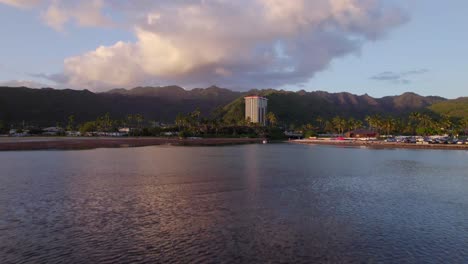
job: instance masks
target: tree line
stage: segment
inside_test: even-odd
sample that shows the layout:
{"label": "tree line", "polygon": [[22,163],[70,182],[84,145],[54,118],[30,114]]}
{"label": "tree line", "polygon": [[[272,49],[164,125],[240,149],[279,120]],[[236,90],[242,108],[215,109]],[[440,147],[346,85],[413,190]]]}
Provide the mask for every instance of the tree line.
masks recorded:
{"label": "tree line", "polygon": [[330,119],[325,119],[321,117],[316,117],[315,122],[300,126],[300,129],[311,132],[322,133],[331,133],[342,134],[347,131],[365,128],[377,132],[382,135],[390,135],[394,134],[407,135],[418,135],[423,136],[447,134],[452,135],[465,135],[468,131],[468,118],[453,118],[447,115],[443,115],[434,117],[426,113],[416,112],[412,112],[407,117],[399,118],[391,116],[384,116],[376,114],[367,116],[362,120],[352,118],[347,118],[336,116]]}
{"label": "tree line", "polygon": [[158,136],[169,133],[183,137],[197,136],[202,137],[262,137],[266,136],[278,138],[282,136],[282,132],[277,126],[277,117],[271,112],[267,114],[268,126],[263,126],[256,124],[244,119],[238,122],[227,121],[217,114],[210,117],[203,116],[200,110],[197,109],[186,114],[179,113],[172,124],[161,124],[155,121],[148,120],[141,114],[131,114],[122,119],[113,119],[108,113],[93,120],[77,124],[73,115],[68,117],[68,121],[65,127],[66,131],[78,131],[83,135],[95,132],[104,132],[109,133],[116,132],[121,128],[130,128],[129,136]]}
{"label": "tree line", "polygon": [[[347,131],[359,129],[367,129],[375,131],[382,135],[398,134],[403,135],[419,135],[423,136],[444,134],[455,135],[465,135],[468,131],[468,118],[454,118],[447,115],[436,116],[421,112],[413,112],[405,117],[384,116],[376,114],[367,116],[363,119],[349,118],[338,116],[328,119],[318,116],[314,122],[298,125],[288,124],[286,120],[281,120],[272,112],[266,113],[267,126],[256,124],[247,119],[231,120],[224,119],[222,115],[203,116],[201,110],[197,109],[186,114],[179,113],[172,124],[161,126],[155,121],[148,120],[141,114],[129,114],[121,119],[114,119],[107,113],[91,121],[77,123],[74,115],[69,116],[64,128],[68,131],[80,131],[83,135],[90,132],[117,132],[119,128],[126,127],[131,128],[130,135],[139,136],[158,136],[165,132],[175,132],[181,136],[209,136],[213,137],[222,136],[267,136],[280,137],[285,130],[302,131],[306,137],[324,133],[342,134]],[[6,132],[9,128],[7,123],[0,119],[0,132]]]}

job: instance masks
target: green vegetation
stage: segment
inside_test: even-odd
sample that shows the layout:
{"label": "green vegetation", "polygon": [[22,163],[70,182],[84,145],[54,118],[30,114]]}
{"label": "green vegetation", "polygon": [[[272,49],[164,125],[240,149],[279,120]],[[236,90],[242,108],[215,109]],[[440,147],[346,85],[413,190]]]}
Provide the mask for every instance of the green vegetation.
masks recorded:
{"label": "green vegetation", "polygon": [[137,88],[126,92],[112,91],[105,93],[94,93],[87,90],[53,89],[33,89],[22,87],[11,88],[7,87],[0,87],[0,120],[6,120],[15,126],[20,126],[24,120],[27,126],[36,126],[45,127],[54,126],[58,122],[67,126],[69,122],[69,117],[74,116],[74,125],[95,119],[108,113],[116,119],[125,119],[128,114],[141,114],[148,119],[168,123],[173,121],[177,113],[189,113],[198,107],[203,114],[208,115],[218,108],[226,105],[243,95],[241,93],[215,87],[186,91],[179,87],[153,87]]}
{"label": "green vegetation", "polygon": [[317,118],[315,123],[302,126],[302,131],[315,131],[318,133],[331,133],[342,134],[346,131],[354,130],[362,128],[366,128],[377,132],[384,135],[398,134],[403,135],[419,135],[423,136],[444,134],[457,135],[466,135],[468,131],[468,118],[462,119],[445,115],[429,115],[428,113],[412,112],[406,117],[396,118],[391,116],[371,115],[365,117],[364,120],[357,120],[353,118],[346,118],[338,116],[328,120],[321,117]]}
{"label": "green vegetation", "polygon": [[[202,117],[200,112],[198,109],[186,115],[178,114],[175,121],[175,127],[171,128],[172,131],[178,131],[179,137],[256,137],[268,137],[274,139],[280,139],[284,138],[284,134],[282,130],[275,126],[261,126],[257,124],[254,124],[244,119],[234,123],[232,119],[221,119],[217,117],[209,118]],[[269,116],[274,122],[276,117],[272,113]],[[242,110],[242,115],[244,115]]]}
{"label": "green vegetation", "polygon": [[245,102],[243,97],[241,97],[227,105],[217,110],[216,114],[221,117],[227,123],[234,125],[234,124],[238,124],[244,121],[245,109]]}
{"label": "green vegetation", "polygon": [[[450,100],[438,97],[426,97],[411,93],[380,98],[373,98],[367,95],[360,96],[347,93],[308,92],[302,91],[296,92],[272,90],[254,90],[243,93],[215,87],[188,91],[176,86],[168,87],[140,87],[130,90],[119,89],[104,93],[94,93],[87,91],[17,88],[0,87],[0,131],[6,132],[10,128],[20,128],[29,129],[63,124],[68,132],[78,130],[84,134],[95,131],[112,133],[123,127],[131,128],[130,135],[140,136],[151,135],[159,135],[169,132],[176,132],[182,137],[198,136],[205,137],[231,136],[236,137],[249,137],[264,136],[281,138],[284,130],[300,131],[307,136],[312,136],[322,133],[336,133],[341,134],[349,130],[364,128],[375,130],[382,134],[428,135],[441,133],[456,134],[466,133],[468,120],[468,97]],[[253,124],[244,118],[244,96],[254,94],[268,97],[268,126],[264,127]]]}
{"label": "green vegetation", "polygon": [[[127,133],[131,136],[159,136],[161,132],[161,129],[157,127],[151,127],[148,121],[146,124],[143,115],[139,114],[128,114],[125,118],[121,119],[112,119],[109,113],[107,113],[104,115],[99,117],[93,121],[88,121],[83,123],[79,125],[79,132],[83,135],[95,132],[99,132],[110,133],[117,132],[120,127],[132,128],[133,129]],[[70,128],[70,124],[67,128]]]}
{"label": "green vegetation", "polygon": [[[317,116],[330,121],[337,116],[348,119],[353,118],[358,122],[354,127],[359,127],[359,123],[363,121],[366,116],[371,115],[386,115],[398,118],[403,118],[413,111],[429,111],[426,107],[438,102],[446,100],[439,97],[426,97],[411,93],[406,93],[399,96],[392,96],[375,99],[367,95],[358,96],[348,93],[339,93],[333,94],[325,92],[308,92],[302,91],[296,92],[269,90],[263,90],[261,91],[252,91],[248,94],[257,94],[268,98],[268,109],[275,114],[285,127],[298,126],[309,123],[315,123]],[[244,105],[243,97],[238,99],[223,107],[217,113],[221,113],[226,120],[231,120],[231,123],[238,123],[243,119]],[[320,126],[326,125],[322,119]]]}
{"label": "green vegetation", "polygon": [[7,131],[7,126],[5,121],[1,120],[0,121],[0,134],[8,132]]}
{"label": "green vegetation", "polygon": [[74,131],[75,129],[75,119],[74,115],[70,115],[68,118],[68,123],[66,129],[69,131]]}
{"label": "green vegetation", "polygon": [[468,118],[468,97],[460,97],[462,98],[435,103],[428,108],[436,113],[437,113],[459,118]]}

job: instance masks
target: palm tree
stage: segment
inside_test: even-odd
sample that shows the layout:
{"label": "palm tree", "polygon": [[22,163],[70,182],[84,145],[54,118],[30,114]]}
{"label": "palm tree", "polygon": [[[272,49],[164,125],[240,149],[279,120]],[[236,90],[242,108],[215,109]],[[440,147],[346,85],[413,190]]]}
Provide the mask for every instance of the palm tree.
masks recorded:
{"label": "palm tree", "polygon": [[208,134],[211,123],[210,120],[206,119],[207,118],[202,118],[200,123],[201,125],[200,129],[202,133],[204,132],[207,136]]}
{"label": "palm tree", "polygon": [[314,130],[316,128],[311,124],[309,123],[303,126],[303,130],[308,131]]}
{"label": "palm tree", "polygon": [[468,132],[468,117],[466,117],[460,121],[460,127],[462,128],[462,132],[466,135]]}
{"label": "palm tree", "polygon": [[[74,115],[70,115],[68,118],[67,130],[69,131],[73,131],[75,127],[75,119]],[[1,126],[0,128],[1,130]]]}
{"label": "palm tree", "polygon": [[409,125],[411,128],[414,136],[415,133],[416,135],[416,130],[420,121],[421,117],[421,114],[418,112],[411,112],[409,116]]}
{"label": "palm tree", "polygon": [[424,131],[423,134],[430,134],[434,127],[434,122],[430,116],[426,114],[422,114],[420,117],[419,127]]}
{"label": "palm tree", "polygon": [[328,121],[325,121],[324,131],[325,130],[327,132],[333,132],[335,128],[334,127],[332,122],[327,120]]}
{"label": "palm tree", "polygon": [[343,133],[346,128],[347,123],[345,119],[338,116],[332,119],[333,127],[337,130],[339,134],[343,134]]}
{"label": "palm tree", "polygon": [[219,131],[220,125],[220,123],[218,119],[213,119],[212,122],[212,129],[213,127],[215,131],[215,135],[217,136]]}
{"label": "palm tree", "polygon": [[412,112],[411,114],[410,112],[409,118],[410,120],[419,121],[421,117],[421,113],[417,112]]}
{"label": "palm tree", "polygon": [[110,117],[110,115],[111,114],[107,113],[103,116],[98,117],[96,121],[96,125],[98,130],[104,132],[108,132],[111,130],[113,123],[113,122]]}
{"label": "palm tree", "polygon": [[452,129],[453,125],[452,121],[451,120],[449,115],[442,115],[442,119],[440,121],[440,128],[444,131],[450,131]]}
{"label": "palm tree", "polygon": [[185,128],[187,121],[187,119],[183,114],[179,113],[176,117],[176,118],[175,122],[178,127],[178,128],[180,132],[182,128]]}
{"label": "palm tree", "polygon": [[272,112],[268,112],[266,116],[266,117],[268,121],[269,125],[273,127],[276,126],[278,120],[277,119],[276,115]]}
{"label": "palm tree", "polygon": [[200,121],[201,111],[200,112],[199,108],[196,108],[191,114],[190,112],[190,116],[193,121],[194,121],[197,126],[198,126]]}
{"label": "palm tree", "polygon": [[363,125],[361,120],[357,120],[353,118],[350,118],[347,123],[348,123],[348,127],[353,130],[355,130],[362,127],[362,125]]}
{"label": "palm tree", "polygon": [[317,121],[319,125],[319,129],[322,130],[324,129],[324,125],[323,127],[325,120],[321,117],[320,116],[316,118],[316,122]]}
{"label": "palm tree", "polygon": [[144,119],[143,115],[139,114],[136,114],[135,116],[135,120],[137,123],[137,127],[140,128],[141,128],[141,125]]}
{"label": "palm tree", "polygon": [[393,131],[395,130],[396,125],[396,121],[395,119],[391,117],[386,117],[388,118],[383,119],[382,126],[386,133],[386,135],[388,135]]}
{"label": "palm tree", "polygon": [[365,119],[371,129],[376,129],[379,133],[382,127],[382,117],[379,115],[373,115],[371,116],[367,116]]}

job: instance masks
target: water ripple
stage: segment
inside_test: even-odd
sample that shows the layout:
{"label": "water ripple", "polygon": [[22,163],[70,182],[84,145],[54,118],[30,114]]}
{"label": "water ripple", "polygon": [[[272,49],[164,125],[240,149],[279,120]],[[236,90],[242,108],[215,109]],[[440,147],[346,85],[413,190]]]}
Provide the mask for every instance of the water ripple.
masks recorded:
{"label": "water ripple", "polygon": [[385,150],[277,145],[272,144],[211,148],[157,147],[79,151],[17,152],[0,153],[2,171],[0,178],[0,263],[264,263],[468,263],[468,167],[465,156],[450,152],[402,150]]}

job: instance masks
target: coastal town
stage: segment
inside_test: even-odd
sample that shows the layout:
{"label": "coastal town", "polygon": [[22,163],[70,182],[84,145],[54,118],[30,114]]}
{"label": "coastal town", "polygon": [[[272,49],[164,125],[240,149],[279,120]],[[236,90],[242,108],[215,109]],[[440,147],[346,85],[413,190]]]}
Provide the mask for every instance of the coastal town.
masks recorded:
{"label": "coastal town", "polygon": [[[348,120],[338,117],[328,120],[317,118],[316,124],[307,124],[295,127],[281,123],[276,114],[268,110],[268,97],[254,95],[244,97],[243,118],[241,122],[229,123],[222,120],[205,118],[198,109],[185,115],[179,114],[173,124],[151,121],[145,121],[143,115],[128,115],[125,120],[114,120],[107,114],[92,121],[76,124],[74,116],[69,116],[67,126],[56,126],[40,128],[36,127],[29,127],[23,123],[21,127],[9,129],[0,139],[0,150],[14,149],[19,148],[19,144],[23,144],[23,148],[41,149],[46,148],[71,148],[75,145],[88,148],[97,147],[106,147],[137,146],[166,144],[181,145],[207,145],[276,142],[288,142],[304,144],[346,145],[355,146],[460,149],[468,148],[468,127],[464,120],[457,123],[446,117],[438,121],[432,120],[429,116],[419,113],[411,113],[408,119],[408,127],[402,126],[402,121],[391,118],[381,118],[377,116],[368,116],[364,121],[352,119]],[[19,138],[35,138],[36,140],[24,140]],[[46,142],[41,144],[39,138]]]}
{"label": "coastal town", "polygon": [[0,138],[0,264],[17,263],[313,263],[468,263],[468,34],[468,1],[342,0],[87,0],[0,0]]}

